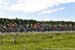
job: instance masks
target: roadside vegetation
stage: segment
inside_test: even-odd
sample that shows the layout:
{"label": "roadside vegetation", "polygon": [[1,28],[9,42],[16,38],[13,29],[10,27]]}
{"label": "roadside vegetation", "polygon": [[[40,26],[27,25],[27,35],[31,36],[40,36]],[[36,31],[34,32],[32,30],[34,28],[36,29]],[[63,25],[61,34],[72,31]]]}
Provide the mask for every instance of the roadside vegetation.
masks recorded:
{"label": "roadside vegetation", "polygon": [[[68,32],[64,33],[53,33],[47,32],[43,32],[37,33],[39,32],[34,32],[30,33],[31,32],[27,33],[19,33],[16,38],[16,43],[14,43],[15,38],[16,34],[14,33],[12,33],[8,34],[10,33],[6,33],[2,34],[1,32],[0,37],[0,50],[42,50],[51,48],[75,48],[75,33],[66,33]],[[69,50],[70,49],[68,49],[68,50]]]}

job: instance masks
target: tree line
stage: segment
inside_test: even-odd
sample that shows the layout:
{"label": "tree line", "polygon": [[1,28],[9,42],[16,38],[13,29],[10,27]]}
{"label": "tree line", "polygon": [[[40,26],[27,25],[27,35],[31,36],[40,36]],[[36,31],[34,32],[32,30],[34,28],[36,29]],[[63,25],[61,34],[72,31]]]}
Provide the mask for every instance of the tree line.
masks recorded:
{"label": "tree line", "polygon": [[4,18],[0,18],[0,24],[4,24],[3,25],[11,23],[22,24],[32,24],[39,23],[46,24],[57,25],[62,24],[62,25],[66,24],[70,24],[75,25],[75,22],[69,21],[37,21],[32,19],[30,20],[26,20],[15,18],[17,19],[12,19]]}

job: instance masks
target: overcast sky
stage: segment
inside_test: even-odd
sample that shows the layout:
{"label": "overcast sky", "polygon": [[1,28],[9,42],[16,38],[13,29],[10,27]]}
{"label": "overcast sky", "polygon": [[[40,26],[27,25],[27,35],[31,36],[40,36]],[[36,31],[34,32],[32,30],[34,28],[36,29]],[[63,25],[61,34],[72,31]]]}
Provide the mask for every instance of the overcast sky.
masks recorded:
{"label": "overcast sky", "polygon": [[16,18],[27,19],[41,20],[47,21],[46,20],[50,21],[48,20],[61,21],[59,20],[66,21],[75,21],[75,0],[0,0],[0,18],[14,18],[18,17]]}

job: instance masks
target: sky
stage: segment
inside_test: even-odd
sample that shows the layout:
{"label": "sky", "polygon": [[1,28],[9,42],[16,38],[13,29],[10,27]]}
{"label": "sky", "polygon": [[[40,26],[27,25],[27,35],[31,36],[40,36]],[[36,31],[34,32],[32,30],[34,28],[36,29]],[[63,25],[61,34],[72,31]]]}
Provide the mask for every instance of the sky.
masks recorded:
{"label": "sky", "polygon": [[17,18],[22,19],[31,19],[41,21],[75,21],[75,0],[0,0],[0,18],[6,18],[13,19]]}

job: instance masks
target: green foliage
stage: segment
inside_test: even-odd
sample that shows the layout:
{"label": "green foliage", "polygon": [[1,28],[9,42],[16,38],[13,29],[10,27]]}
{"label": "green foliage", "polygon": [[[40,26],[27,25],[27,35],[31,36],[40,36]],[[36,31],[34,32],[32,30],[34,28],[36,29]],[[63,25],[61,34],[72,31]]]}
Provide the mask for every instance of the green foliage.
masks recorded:
{"label": "green foliage", "polygon": [[10,19],[4,18],[0,18],[0,24],[4,24],[11,23],[23,24],[23,23],[27,24],[40,23],[46,24],[57,25],[62,24],[62,25],[66,24],[70,24],[75,25],[75,22],[69,21],[37,21],[32,19],[30,20],[26,20],[15,18],[17,19]]}
{"label": "green foliage", "polygon": [[73,33],[57,33],[43,32],[30,32],[32,33],[28,32],[30,33],[19,33],[17,37],[16,43],[14,43],[15,36],[16,34],[15,33],[7,34],[0,34],[0,50],[41,50],[53,48],[75,48],[75,34]]}

